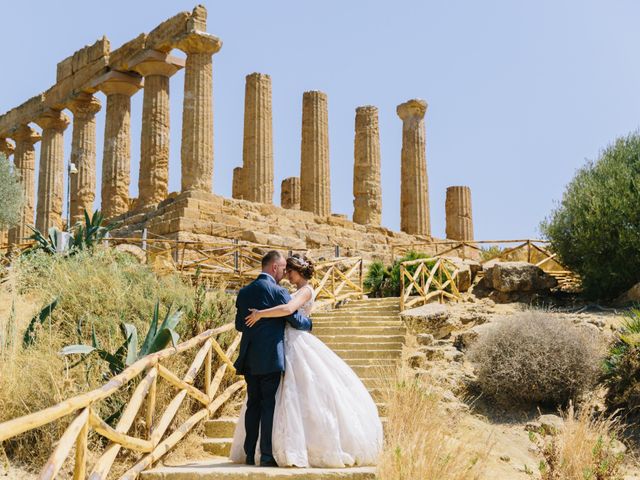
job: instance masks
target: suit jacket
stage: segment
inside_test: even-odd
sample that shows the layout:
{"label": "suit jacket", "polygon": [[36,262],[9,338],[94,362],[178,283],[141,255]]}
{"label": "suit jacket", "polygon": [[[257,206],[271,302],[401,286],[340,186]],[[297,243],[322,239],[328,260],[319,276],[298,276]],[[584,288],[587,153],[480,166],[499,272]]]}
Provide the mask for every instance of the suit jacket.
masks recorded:
{"label": "suit jacket", "polygon": [[292,298],[286,289],[277,285],[275,281],[270,275],[261,273],[256,280],[241,289],[237,297],[236,304],[237,310],[235,324],[236,330],[242,333],[239,355],[234,365],[239,374],[261,375],[278,372],[283,372],[285,368],[284,355],[284,341],[285,321],[296,329],[309,331],[313,328],[311,320],[297,312],[286,317],[262,319],[252,327],[248,327],[245,323],[245,317],[250,313],[248,309],[253,308],[261,310],[288,303]]}

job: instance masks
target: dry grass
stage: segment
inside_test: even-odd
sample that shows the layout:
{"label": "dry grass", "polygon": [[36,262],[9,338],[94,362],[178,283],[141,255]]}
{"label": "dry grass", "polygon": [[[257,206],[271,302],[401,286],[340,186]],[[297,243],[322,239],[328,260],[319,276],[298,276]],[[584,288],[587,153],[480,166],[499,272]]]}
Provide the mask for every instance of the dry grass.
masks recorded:
{"label": "dry grass", "polygon": [[600,366],[604,351],[601,340],[589,331],[574,325],[569,321],[552,317],[548,312],[529,310],[514,315],[492,326],[470,349],[469,358],[474,363],[479,386],[484,393],[507,408],[518,404],[531,405],[566,406],[570,400],[576,400],[580,394],[588,390],[595,384],[600,373]]}
{"label": "dry grass", "polygon": [[476,451],[470,445],[488,445],[486,439],[470,439],[468,433],[463,432],[454,416],[444,408],[439,392],[432,387],[419,384],[405,373],[399,373],[396,381],[383,387],[387,404],[387,423],[385,429],[385,446],[378,464],[378,478],[382,480],[403,480],[410,479],[433,480],[471,480],[481,478],[483,467],[489,448],[484,451]]}
{"label": "dry grass", "polygon": [[[159,299],[163,304],[162,315],[169,303],[183,307],[186,312],[178,330],[184,340],[211,327],[230,322],[234,312],[234,299],[222,292],[204,292],[198,297],[193,288],[175,274],[158,276],[148,267],[140,264],[130,256],[107,249],[99,249],[94,255],[82,254],[66,259],[38,254],[15,261],[8,274],[7,280],[0,288],[0,422],[46,408],[63,400],[102,385],[107,371],[106,364],[97,358],[73,369],[68,368],[71,359],[61,357],[58,353],[63,346],[76,343],[90,343],[91,324],[95,327],[101,346],[113,352],[123,341],[117,325],[123,320],[137,326],[141,343],[148,328],[155,302]],[[10,462],[37,471],[49,455],[71,418],[66,418],[20,436],[3,444]],[[39,330],[36,343],[28,348],[22,348],[22,336],[33,314],[54,297],[59,297],[59,303],[50,320]],[[104,418],[120,408],[130,395],[132,388],[94,406]],[[168,360],[165,365],[179,375],[184,374],[196,350]],[[158,412],[177,392],[164,382],[158,382]],[[198,407],[188,399],[180,409],[174,425],[178,425]],[[131,434],[142,433],[146,427],[141,420],[132,425]],[[92,447],[95,452],[100,450],[99,438],[92,437]],[[128,455],[124,463],[131,464],[135,456]],[[196,386],[203,381],[198,376]],[[224,346],[229,339],[221,339]],[[199,301],[199,312],[194,308]]]}
{"label": "dry grass", "polygon": [[622,463],[624,456],[621,444],[617,439],[622,431],[619,423],[611,417],[594,416],[592,407],[585,405],[577,412],[571,404],[568,409],[563,413],[564,427],[557,435],[544,437],[539,442],[544,459],[540,464],[540,471],[542,480],[614,480],[622,478]]}

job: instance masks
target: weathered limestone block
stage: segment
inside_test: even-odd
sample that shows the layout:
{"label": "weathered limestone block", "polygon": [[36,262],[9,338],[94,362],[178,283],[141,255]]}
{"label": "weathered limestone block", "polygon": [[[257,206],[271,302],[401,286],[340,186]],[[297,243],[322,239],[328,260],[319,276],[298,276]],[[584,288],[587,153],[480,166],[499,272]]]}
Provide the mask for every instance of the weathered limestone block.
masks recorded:
{"label": "weathered limestone block", "polygon": [[9,243],[13,245],[22,243],[31,235],[31,231],[26,226],[34,224],[35,203],[35,164],[36,156],[34,144],[40,140],[40,134],[30,127],[24,124],[17,127],[11,135],[15,142],[14,161],[14,165],[20,176],[20,183],[22,187],[24,196],[24,203],[22,209],[20,223],[9,230]]}
{"label": "weathered limestone block", "polygon": [[143,207],[161,202],[168,196],[170,120],[169,109],[169,80],[172,75],[185,65],[183,60],[167,54],[152,50],[146,50],[131,61],[131,68],[144,77],[144,90],[141,137],[141,153],[138,183],[138,207]]}
{"label": "weathered limestone block", "polygon": [[93,213],[96,188],[96,123],[95,116],[101,107],[100,101],[94,96],[84,93],[79,95],[69,104],[69,108],[73,113],[73,126],[70,162],[76,166],[77,173],[71,176],[70,183],[70,221],[71,225],[83,219],[85,209],[89,214]]}
{"label": "weathered limestone block", "polygon": [[300,208],[320,216],[330,216],[331,210],[329,148],[327,94],[317,91],[308,91],[303,94],[302,128],[301,151],[301,172],[300,177],[301,193]]}
{"label": "weathered limestone block", "polygon": [[353,221],[360,224],[371,225],[379,225],[381,221],[382,205],[380,171],[380,147],[378,117],[378,109],[373,106],[356,107],[354,153],[354,176],[353,180],[354,202],[354,208]]}
{"label": "weathered limestone block", "polygon": [[84,47],[57,64],[57,68],[56,83],[60,83],[67,78],[82,71],[87,66],[108,56],[110,52],[110,42],[104,35],[101,39],[97,40],[94,44]]}
{"label": "weathered limestone block", "polygon": [[428,181],[426,159],[426,137],[424,117],[427,109],[427,103],[423,100],[413,99],[397,106],[397,113],[403,122],[402,150],[401,155],[401,230],[407,233],[415,235],[430,235],[430,218],[428,192]]}
{"label": "weathered limestone block", "polygon": [[70,122],[69,117],[61,112],[54,110],[49,110],[34,121],[42,128],[42,142],[39,167],[38,186],[38,198],[36,216],[36,227],[42,232],[47,232],[49,228],[54,227],[62,229],[63,185],[64,177],[64,141],[63,134]]}
{"label": "weathered limestone block", "polygon": [[281,207],[287,209],[300,209],[300,177],[290,177],[283,180],[281,184]]}
{"label": "weathered limestone block", "polygon": [[273,204],[274,176],[273,142],[272,131],[272,98],[271,77],[265,74],[253,73],[246,77],[243,149],[243,173],[245,180],[245,188],[243,192],[243,198],[250,201],[269,204]]}
{"label": "weathered limestone block", "polygon": [[452,186],[447,188],[445,205],[446,215],[446,236],[448,239],[465,241],[474,239],[473,226],[471,196],[471,189],[467,186]]}
{"label": "weathered limestone block", "polygon": [[212,55],[221,49],[222,43],[220,39],[205,32],[194,31],[186,34],[178,40],[175,46],[187,54],[185,69],[181,155],[181,191],[196,190],[211,192],[213,177],[213,88]]}
{"label": "weathered limestone block", "polygon": [[232,198],[237,199],[244,199],[245,184],[244,169],[243,167],[236,167],[233,169],[232,190]]}
{"label": "weathered limestone block", "polygon": [[545,291],[557,286],[557,280],[552,276],[543,271],[541,268],[526,262],[497,262],[486,270],[482,281],[485,287],[504,293]]}
{"label": "weathered limestone block", "polygon": [[130,117],[131,103],[130,98],[141,86],[141,77],[113,71],[103,78],[98,87],[107,95],[107,100],[102,171],[102,186],[101,190],[102,204],[102,212],[107,219],[124,213],[129,210],[130,162]]}

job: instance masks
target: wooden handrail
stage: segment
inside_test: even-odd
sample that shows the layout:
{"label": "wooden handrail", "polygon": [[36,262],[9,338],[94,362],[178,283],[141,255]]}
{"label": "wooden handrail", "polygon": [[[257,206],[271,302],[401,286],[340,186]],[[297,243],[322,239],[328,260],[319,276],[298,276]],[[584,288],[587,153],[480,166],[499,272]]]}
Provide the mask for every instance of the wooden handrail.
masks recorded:
{"label": "wooden handrail", "polygon": [[[91,430],[111,441],[93,467],[89,479],[96,480],[106,478],[119,451],[123,448],[147,454],[122,477],[134,480],[138,474],[159,459],[201,420],[213,414],[238,390],[244,387],[244,380],[237,381],[218,395],[217,393],[226,371],[236,374],[229,359],[238,347],[240,339],[239,333],[225,352],[213,337],[234,329],[234,323],[208,330],[180,344],[141,358],[98,389],[73,397],[48,408],[0,424],[0,441],[5,441],[18,435],[50,423],[75,412],[79,412],[66,429],[41,472],[39,479],[53,479],[72,450],[76,445],[74,479],[85,479],[87,468],[88,435]],[[147,372],[133,392],[116,426],[112,427],[99,417],[94,407],[97,402],[111,396],[144,372]],[[163,440],[165,434],[187,395],[197,400],[203,407]],[[166,406],[156,423],[152,426],[156,404],[156,386],[158,378],[162,378],[166,384],[180,391]],[[174,356],[198,348],[187,373],[181,378],[160,362]],[[139,438],[127,433],[140,411],[146,397],[148,409],[142,413],[147,421],[147,438]],[[192,384],[204,364],[204,392]],[[211,376],[211,366],[214,354],[221,359],[213,380]]]}
{"label": "wooden handrail", "polygon": [[[460,270],[451,261],[441,257],[431,257],[407,261],[400,263],[400,278],[401,282],[400,309],[403,311],[419,302],[426,303],[433,297],[439,296],[441,303],[445,297],[455,300],[460,300],[460,293],[456,282]],[[408,268],[418,265],[412,274]],[[443,276],[447,280],[443,282],[439,281]],[[411,295],[415,291],[418,295]],[[451,289],[449,293],[446,288]],[[433,266],[429,267],[432,262]]]}

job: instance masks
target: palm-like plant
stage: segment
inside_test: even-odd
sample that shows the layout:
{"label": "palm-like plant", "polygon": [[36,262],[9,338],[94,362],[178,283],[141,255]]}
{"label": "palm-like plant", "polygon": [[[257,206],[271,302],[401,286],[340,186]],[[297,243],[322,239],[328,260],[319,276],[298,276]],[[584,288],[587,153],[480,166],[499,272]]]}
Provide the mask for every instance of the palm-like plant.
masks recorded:
{"label": "palm-like plant", "polygon": [[119,327],[125,341],[112,353],[100,347],[94,328],[92,326],[92,345],[81,344],[69,345],[61,350],[61,355],[81,355],[81,359],[72,366],[75,366],[87,360],[91,354],[96,354],[108,364],[111,375],[117,375],[140,358],[163,349],[171,342],[175,348],[179,339],[179,334],[174,330],[182,318],[183,310],[179,309],[172,313],[170,305],[161,324],[158,327],[159,317],[159,302],[156,302],[151,323],[142,346],[138,350],[138,332],[134,325],[122,322]]}
{"label": "palm-like plant", "polygon": [[[103,226],[104,218],[99,210],[95,211],[91,217],[85,209],[84,216],[84,226],[81,222],[77,222],[71,229],[72,236],[69,245],[67,255],[71,256],[83,250],[89,249],[93,249],[98,243],[106,238],[109,232],[119,225],[115,223]],[[42,250],[50,254],[54,254],[62,250],[58,244],[58,240],[60,235],[60,230],[54,227],[50,228],[46,237],[36,228],[28,226],[34,232],[29,239],[34,240],[35,245],[24,252],[27,253],[36,250]]]}

